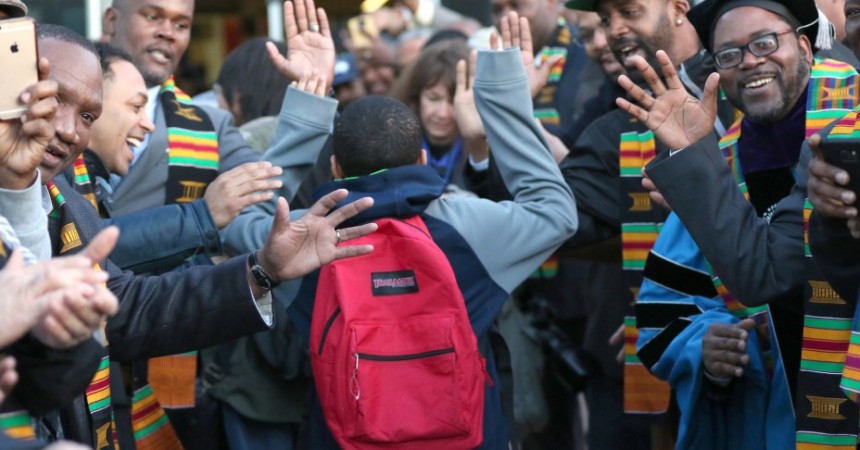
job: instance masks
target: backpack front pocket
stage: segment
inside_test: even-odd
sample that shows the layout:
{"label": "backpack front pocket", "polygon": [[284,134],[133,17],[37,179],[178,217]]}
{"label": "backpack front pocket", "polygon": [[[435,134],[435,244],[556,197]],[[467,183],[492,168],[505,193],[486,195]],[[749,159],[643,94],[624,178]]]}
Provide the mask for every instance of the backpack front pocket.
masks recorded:
{"label": "backpack front pocket", "polygon": [[454,317],[441,317],[394,324],[351,324],[351,373],[349,377],[349,394],[354,405],[352,427],[346,429],[351,438],[366,442],[402,442],[463,436],[470,432],[468,417],[464,414],[462,376],[451,335],[454,324]]}

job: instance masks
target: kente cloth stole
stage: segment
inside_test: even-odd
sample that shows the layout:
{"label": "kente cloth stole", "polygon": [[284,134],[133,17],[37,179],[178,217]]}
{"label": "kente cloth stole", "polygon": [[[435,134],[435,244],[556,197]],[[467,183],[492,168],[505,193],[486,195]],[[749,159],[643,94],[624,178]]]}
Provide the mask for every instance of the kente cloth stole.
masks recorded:
{"label": "kente cloth stole", "polygon": [[[164,111],[168,137],[168,173],[165,204],[187,203],[202,198],[208,185],[218,176],[219,163],[218,136],[208,115],[200,108],[193,104],[189,96],[177,88],[172,77],[161,86],[160,102]],[[149,359],[146,379],[163,407],[170,408],[184,408],[193,407],[195,403],[195,381],[197,370],[197,353],[167,356]],[[140,392],[146,385],[135,386],[135,392]]]}
{"label": "kente cloth stole", "polygon": [[97,211],[99,210],[92,183],[92,181],[87,170],[83,154],[82,152],[75,160],[73,164],[74,174],[73,184],[75,191],[82,195],[86,199],[90,202]]}
{"label": "kente cloth stole", "polygon": [[[737,184],[745,199],[749,201],[748,189],[741,170],[737,144],[740,137],[743,118],[743,114],[738,114],[735,121],[719,142],[719,146],[727,163],[731,168]],[[722,299],[727,310],[740,319],[753,318],[758,326],[769,326],[768,321],[767,306],[748,307],[730,293],[713,270],[709,267],[713,283],[717,293]],[[759,345],[765,360],[765,364],[768,374],[772,374],[773,363],[770,345],[770,339],[760,334]]]}
{"label": "kente cloth stole", "polygon": [[183,448],[164,410],[159,403],[153,391],[152,387],[148,385],[134,391],[133,396],[131,418],[133,435],[137,450],[182,450]]}
{"label": "kente cloth stole", "polygon": [[662,414],[668,410],[670,398],[670,386],[652,375],[637,356],[636,345],[638,334],[635,315],[632,315],[632,306],[636,301],[643,278],[643,271],[648,254],[655,242],[667,214],[660,206],[653,208],[649,194],[641,185],[641,171],[657,154],[656,142],[652,131],[639,132],[633,131],[620,134],[619,159],[621,194],[622,279],[631,294],[629,315],[624,318],[624,412],[634,414]]}
{"label": "kente cloth stole", "polygon": [[[13,439],[26,440],[31,440],[35,439],[34,427],[32,419],[26,411],[15,411],[6,413],[0,413],[0,430]],[[0,239],[0,268],[4,267],[8,259],[12,252],[12,248]]]}
{"label": "kente cloth stole", "polygon": [[[96,450],[114,450],[112,414],[110,402],[109,357],[106,347],[98,369],[86,390],[86,400],[92,423],[92,429],[95,434]],[[47,184],[51,199],[53,208],[49,216],[50,220],[59,221],[60,243],[59,256],[67,255],[76,253],[84,248],[84,244],[72,216],[67,210],[68,206],[60,190],[52,181]],[[107,345],[104,324],[101,331],[103,344]],[[100,270],[100,265],[96,263],[96,268]]]}
{"label": "kente cloth stole", "polygon": [[190,97],[175,86],[172,76],[163,84],[160,94],[160,102],[164,112],[168,138],[168,173],[165,204],[186,203],[202,198],[206,188],[218,175],[219,164],[218,137],[210,118],[203,110],[192,103]]}
{"label": "kente cloth stole", "polygon": [[[857,404],[846,399],[839,386],[842,375],[854,312],[832,289],[825,280],[810,256],[805,268],[808,279],[804,304],[804,323],[800,371],[795,402],[797,449],[855,449],[857,444],[858,418]],[[832,60],[816,60],[812,70],[807,96],[806,133],[807,138],[857,105],[857,97],[860,92],[860,77],[850,65]],[[722,149],[744,193],[748,197],[737,155],[736,141]],[[804,208],[804,236],[808,227],[809,210]]]}
{"label": "kente cloth stole", "polygon": [[552,66],[546,85],[538,93],[533,100],[534,112],[534,117],[545,123],[558,125],[561,121],[560,116],[554,105],[554,98],[563,74],[568,52],[568,47],[572,41],[571,32],[564,18],[559,18],[553,41],[542,49],[536,57],[536,61],[542,64],[552,57],[558,55],[562,56],[558,62]]}
{"label": "kente cloth stole", "polygon": [[[854,309],[835,292],[815,265],[809,246],[809,219],[812,213],[812,205],[807,198],[803,210],[804,233],[804,249],[808,274],[804,307],[804,323],[801,371],[795,408],[798,420],[797,448],[823,448],[854,449],[858,441],[858,394],[860,390],[860,313],[855,305]],[[857,119],[859,105],[840,119],[828,135],[827,139],[857,139],[860,135],[860,123]]]}
{"label": "kente cloth stole", "polygon": [[[156,399],[150,386],[145,384],[136,389],[132,401],[131,425],[137,450],[181,450],[182,446],[162,407]],[[87,390],[88,402],[92,414],[93,404],[101,405],[104,401],[110,402],[108,370],[109,361],[104,358],[94,381]],[[83,154],[76,159],[74,166],[74,189],[95,204],[91,181],[88,171],[84,163]],[[98,439],[103,439],[99,434]],[[90,194],[89,198],[86,193]]]}

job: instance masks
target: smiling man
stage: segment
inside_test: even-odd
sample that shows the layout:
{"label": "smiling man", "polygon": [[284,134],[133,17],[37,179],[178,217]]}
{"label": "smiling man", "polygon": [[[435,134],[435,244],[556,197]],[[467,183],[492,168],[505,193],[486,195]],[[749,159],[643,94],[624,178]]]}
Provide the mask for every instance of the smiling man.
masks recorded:
{"label": "smiling man", "polygon": [[[621,101],[620,106],[648,125],[675,153],[658,156],[645,170],[672,210],[648,259],[636,309],[640,327],[638,356],[659,376],[672,382],[681,413],[678,448],[802,448],[814,444],[829,448],[855,448],[857,436],[857,404],[846,401],[839,387],[842,371],[839,352],[846,347],[854,306],[842,301],[822,279],[804,244],[805,167],[810,153],[801,151],[805,139],[857,104],[858,75],[848,63],[813,58],[814,51],[827,48],[829,30],[819,34],[820,16],[811,0],[708,0],[688,13],[703,43],[712,49],[722,91],[742,113],[718,145],[709,132],[718,95],[716,77],[708,81],[701,104],[679,87],[669,58],[659,55],[666,87],[642,59],[634,62],[645,71],[653,97],[626,79],[622,84],[639,106]],[[722,399],[719,408],[705,408],[715,396]],[[737,434],[719,432],[719,426],[740,430]],[[696,289],[691,280],[703,278]]]}
{"label": "smiling man", "polygon": [[[201,199],[208,188],[215,186],[217,176],[245,163],[259,160],[261,155],[246,144],[227,111],[191,104],[173,82],[173,74],[190,43],[195,0],[114,0],[103,16],[104,41],[127,52],[146,82],[149,100],[146,106],[146,114],[155,125],[155,131],[134,151],[135,159],[128,172],[119,182],[112,183],[113,191],[109,197],[113,218],[146,209]],[[333,43],[320,32],[300,33],[299,41],[287,39],[289,52],[285,61],[275,65],[295,81],[308,66],[302,66],[302,62],[314,64],[323,73],[327,90],[331,85],[336,54]],[[220,437],[210,431],[218,419],[215,406],[188,408],[189,402],[161,402],[170,407],[168,414],[186,448],[216,448]],[[309,16],[321,32],[327,30],[327,19],[323,13],[317,20],[317,10],[312,0],[288,2],[283,9],[291,14],[290,20],[285,20],[286,29],[299,18],[305,21]],[[316,155],[299,156],[280,147],[265,154],[269,161],[288,161],[281,166],[289,173],[288,164],[299,171],[316,163]],[[184,357],[188,373],[197,373],[196,362]],[[211,404],[211,398],[198,392],[195,399]],[[286,183],[281,191],[284,198],[293,198]],[[172,384],[195,387],[194,379]],[[218,234],[207,230],[202,233],[202,239]],[[277,135],[272,143],[279,145]],[[189,145],[190,135],[194,145]]]}
{"label": "smiling man", "polygon": [[[113,261],[121,267],[138,273],[161,272],[182,264],[195,254],[220,255],[222,250],[217,234],[205,231],[223,229],[244,208],[254,203],[271,199],[274,194],[270,191],[283,185],[279,180],[268,180],[269,175],[280,175],[283,171],[267,162],[246,163],[218,176],[207,188],[203,198],[195,201],[158,207],[113,217],[113,204],[110,196],[113,191],[112,175],[125,176],[133,159],[133,152],[155,128],[145,111],[148,95],[143,77],[124,52],[106,44],[96,44],[104,73],[102,115],[92,124],[90,145],[72,167],[66,171],[66,178],[80,193],[94,202],[101,216],[121,228],[124,238],[112,255]],[[141,251],[141,242],[156,243],[148,246],[149,252]]]}
{"label": "smiling man", "polygon": [[148,98],[144,81],[137,69],[131,62],[116,58],[102,66],[105,70],[103,116],[93,124],[90,148],[101,162],[107,172],[123,176],[127,174],[134,157],[133,149],[141,146],[147,134],[151,133],[155,130],[155,126],[145,113],[145,108]]}
{"label": "smiling man", "polygon": [[[348,193],[340,190],[326,196],[312,207],[299,223],[289,221],[287,202],[279,201],[271,236],[261,251],[232,258],[216,266],[192,267],[185,271],[145,277],[122,271],[107,258],[101,264],[109,275],[107,287],[119,300],[119,309],[102,330],[108,343],[111,362],[125,363],[166,354],[186,352],[266,329],[272,324],[271,289],[278,283],[335,258],[367,252],[367,247],[337,247],[338,243],[375,229],[375,225],[335,230],[334,225],[372,205],[370,200],[344,207],[328,216],[328,211]],[[38,200],[43,188],[32,181],[40,179],[48,188],[52,210],[48,223],[54,253],[75,253],[91,240],[100,227],[95,210],[59,174],[72,163],[89,143],[92,125],[102,113],[102,73],[97,52],[89,41],[67,28],[43,24],[38,27],[39,53],[51,62],[50,79],[56,82],[58,107],[50,122],[54,134],[48,143],[40,141],[26,145],[15,141],[16,158],[7,158],[2,175],[4,189],[0,193],[7,201],[13,197],[32,200],[32,192]],[[130,418],[113,417],[99,399],[99,405],[88,412],[86,401],[75,402],[64,413],[64,436],[90,444],[99,449],[113,448],[113,442],[105,442],[113,423],[130,431]]]}

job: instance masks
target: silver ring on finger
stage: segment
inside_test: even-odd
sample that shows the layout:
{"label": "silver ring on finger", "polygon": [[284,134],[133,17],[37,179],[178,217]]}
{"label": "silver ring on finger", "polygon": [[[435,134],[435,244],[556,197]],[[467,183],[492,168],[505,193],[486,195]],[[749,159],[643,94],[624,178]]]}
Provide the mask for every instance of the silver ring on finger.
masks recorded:
{"label": "silver ring on finger", "polygon": [[318,33],[320,31],[320,27],[318,23],[310,23],[309,26],[309,30],[312,32]]}
{"label": "silver ring on finger", "polygon": [[340,233],[340,230],[336,230],[336,232],[337,242],[339,243],[343,242],[343,240]]}

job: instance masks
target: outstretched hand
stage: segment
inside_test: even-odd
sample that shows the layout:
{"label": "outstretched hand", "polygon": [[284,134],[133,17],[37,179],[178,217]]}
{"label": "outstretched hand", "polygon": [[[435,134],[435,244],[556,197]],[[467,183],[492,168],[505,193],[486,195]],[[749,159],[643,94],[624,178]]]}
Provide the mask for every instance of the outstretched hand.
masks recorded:
{"label": "outstretched hand", "polygon": [[539,61],[540,66],[536,67],[534,55],[532,36],[528,19],[524,17],[520,17],[516,11],[510,11],[500,19],[501,36],[503,48],[519,48],[522,62],[528,77],[531,95],[534,98],[546,84],[552,68],[564,58],[560,55],[554,55],[543,61]]}
{"label": "outstretched hand", "polygon": [[262,161],[245,163],[219,175],[206,189],[204,197],[215,225],[218,229],[222,229],[231,223],[243,209],[254,204],[270,200],[273,195],[273,191],[282,187],[282,181],[278,178],[284,171],[279,167],[274,166],[269,162]]}
{"label": "outstretched hand", "polygon": [[369,197],[362,198],[339,208],[330,214],[331,209],[347,197],[348,193],[345,189],[339,189],[321,198],[300,218],[294,222],[290,221],[288,203],[282,198],[278,198],[278,205],[272,228],[265,244],[258,254],[258,260],[263,267],[277,282],[297,278],[309,273],[334,260],[366,254],[374,250],[371,245],[337,245],[341,242],[361,237],[373,232],[378,228],[375,222],[348,228],[336,229],[341,223],[370,208],[373,204],[373,199]]}
{"label": "outstretched hand", "polygon": [[284,19],[287,49],[286,59],[272,42],[267,43],[267,49],[273,63],[282,75],[293,81],[298,81],[303,75],[317,69],[320,73],[325,82],[326,90],[331,88],[334,76],[334,67],[336,59],[336,53],[326,13],[322,8],[316,8],[313,0],[296,0],[284,2]]}
{"label": "outstretched hand", "polygon": [[645,59],[637,56],[632,59],[636,68],[640,71],[651,90],[650,94],[636,84],[626,75],[621,75],[618,80],[620,86],[628,92],[630,100],[622,98],[616,99],[616,104],[651,129],[659,140],[673,150],[683,149],[700,140],[712,132],[717,110],[717,100],[719,75],[715,73],[709,76],[704,87],[702,101],[698,100],[687,92],[680,80],[674,64],[663,50],[659,50],[656,55],[662,71],[665,84]]}

